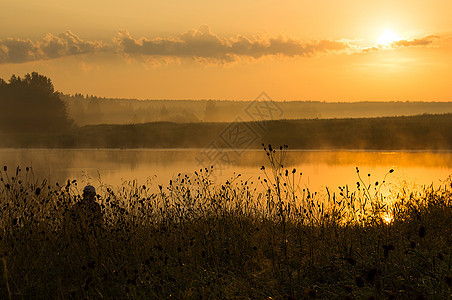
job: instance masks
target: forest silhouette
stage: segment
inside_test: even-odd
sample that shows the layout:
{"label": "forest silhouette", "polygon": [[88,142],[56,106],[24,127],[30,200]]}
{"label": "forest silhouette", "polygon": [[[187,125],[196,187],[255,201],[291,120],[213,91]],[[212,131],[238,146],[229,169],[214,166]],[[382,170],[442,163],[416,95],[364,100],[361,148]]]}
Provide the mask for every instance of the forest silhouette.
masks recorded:
{"label": "forest silhouette", "polygon": [[[203,148],[215,141],[217,148],[243,148],[258,149],[261,143],[290,144],[292,149],[350,149],[373,150],[452,150],[452,114],[423,114],[412,116],[362,118],[294,119],[247,121],[240,118],[235,122],[218,122],[218,117],[236,110],[238,104],[230,102],[208,101],[196,106],[208,122],[204,122],[187,111],[195,101],[181,101],[179,110],[175,110],[174,101],[157,101],[149,112],[151,100],[126,105],[135,116],[137,121],[124,124],[102,124],[82,125],[96,120],[121,119],[121,112],[128,111],[122,102],[77,94],[69,102],[66,96],[56,91],[50,79],[43,75],[34,72],[23,77],[12,75],[8,83],[0,78],[0,147],[45,148]],[[239,144],[221,138],[240,127],[243,135],[233,137],[244,142]],[[168,121],[139,122],[141,110],[150,116],[154,115],[156,120]],[[409,109],[427,109],[426,103],[407,103]],[[432,103],[431,109],[447,108],[447,103]],[[345,107],[363,109],[365,103],[349,104]],[[295,108],[295,103],[277,103],[282,111],[285,106]],[[400,103],[385,103],[391,107],[402,107]],[[76,122],[68,116],[76,116]]]}
{"label": "forest silhouette", "polygon": [[0,78],[0,131],[11,133],[58,133],[65,132],[71,128],[72,122],[68,119],[65,105],[55,91],[51,80],[45,76],[35,73],[27,74],[22,78],[13,74],[8,82]]}

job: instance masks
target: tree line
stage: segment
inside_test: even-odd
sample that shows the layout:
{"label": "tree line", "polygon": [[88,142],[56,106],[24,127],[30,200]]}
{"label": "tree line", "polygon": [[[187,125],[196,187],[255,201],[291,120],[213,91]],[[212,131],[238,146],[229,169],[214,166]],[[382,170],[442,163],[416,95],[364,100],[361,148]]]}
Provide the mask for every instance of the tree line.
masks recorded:
{"label": "tree line", "polygon": [[68,117],[65,105],[60,98],[59,93],[55,91],[52,81],[47,77],[36,72],[32,72],[31,74],[27,74],[23,77],[12,75],[8,82],[0,77],[0,130],[4,133],[59,133],[66,132],[72,128],[73,122]]}

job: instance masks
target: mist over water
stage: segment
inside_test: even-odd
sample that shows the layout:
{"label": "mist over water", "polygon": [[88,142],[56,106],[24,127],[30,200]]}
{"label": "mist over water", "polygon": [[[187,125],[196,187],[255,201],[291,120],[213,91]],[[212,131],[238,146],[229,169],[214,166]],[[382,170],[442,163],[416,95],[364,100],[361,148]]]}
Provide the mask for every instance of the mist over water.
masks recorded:
{"label": "mist over water", "polygon": [[[166,149],[162,150],[148,149],[77,149],[73,150],[51,149],[0,149],[0,162],[11,170],[19,165],[22,169],[27,166],[32,167],[36,180],[46,179],[53,183],[76,179],[81,185],[90,183],[98,187],[102,184],[118,186],[126,181],[137,180],[138,184],[145,184],[150,179],[156,189],[158,184],[165,186],[180,173],[190,175],[201,168],[211,166],[205,160],[203,166],[199,161],[203,149]],[[403,152],[331,151],[303,151],[293,150],[287,152],[284,167],[291,170],[296,167],[297,173],[302,173],[300,187],[307,187],[313,191],[320,191],[327,187],[334,190],[341,186],[348,185],[354,189],[357,181],[356,167],[358,167],[365,182],[381,181],[390,168],[396,170],[385,179],[388,184],[420,185],[439,184],[452,173],[452,152]],[[266,166],[267,174],[271,176],[270,168],[264,151],[244,151],[240,153],[230,150],[224,150],[225,154],[230,156],[230,164],[222,166],[212,162],[214,169],[211,179],[219,185],[241,173],[239,180],[247,180],[260,186],[258,178],[264,175],[261,169],[262,164]]]}

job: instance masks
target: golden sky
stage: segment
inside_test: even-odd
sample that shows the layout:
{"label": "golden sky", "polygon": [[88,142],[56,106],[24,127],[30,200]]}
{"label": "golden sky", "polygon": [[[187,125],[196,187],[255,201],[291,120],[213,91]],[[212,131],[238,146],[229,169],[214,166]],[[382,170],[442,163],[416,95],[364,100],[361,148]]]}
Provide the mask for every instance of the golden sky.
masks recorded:
{"label": "golden sky", "polygon": [[251,100],[264,91],[275,100],[361,101],[371,100],[452,101],[452,17],[452,0],[415,1],[373,0],[271,1],[267,0],[229,1],[174,0],[164,1],[142,0],[83,0],[73,1],[51,0],[4,1],[0,6],[0,78],[8,79],[13,74],[20,75],[36,71],[50,77],[58,90],[64,93],[79,93],[108,97],[150,99],[216,99]]}

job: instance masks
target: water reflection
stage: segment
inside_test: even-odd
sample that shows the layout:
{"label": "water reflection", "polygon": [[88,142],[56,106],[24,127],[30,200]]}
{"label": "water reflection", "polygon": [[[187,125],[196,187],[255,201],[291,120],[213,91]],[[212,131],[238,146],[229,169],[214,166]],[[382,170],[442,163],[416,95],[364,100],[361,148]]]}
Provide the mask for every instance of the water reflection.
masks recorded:
{"label": "water reflection", "polygon": [[[0,149],[0,163],[7,166],[11,169],[17,166],[32,166],[36,177],[48,179],[52,182],[61,182],[70,179],[76,179],[84,184],[91,183],[98,186],[101,182],[113,185],[120,185],[123,181],[137,179],[139,183],[144,183],[149,178],[153,178],[155,184],[167,185],[168,181],[179,173],[186,173],[191,174],[202,166],[197,159],[201,150],[195,149],[175,149],[171,150],[137,149],[126,150],[112,149],[88,149],[66,150],[42,149]],[[357,179],[355,167],[359,167],[364,178],[370,182],[381,180],[392,167],[395,171],[386,181],[396,184],[403,182],[405,184],[438,184],[452,172],[452,152],[376,152],[354,151],[289,151],[287,157],[285,166],[291,170],[296,167],[298,173],[303,172],[301,185],[308,187],[312,190],[318,190],[324,187],[336,188],[343,185],[355,186]],[[263,175],[259,168],[263,165],[269,167],[265,153],[261,151],[245,151],[239,154],[230,151],[233,158],[231,164],[218,168],[214,168],[214,174],[218,183],[223,182],[235,173],[241,173],[243,178],[258,182],[257,178]],[[371,173],[371,177],[366,176]]]}

